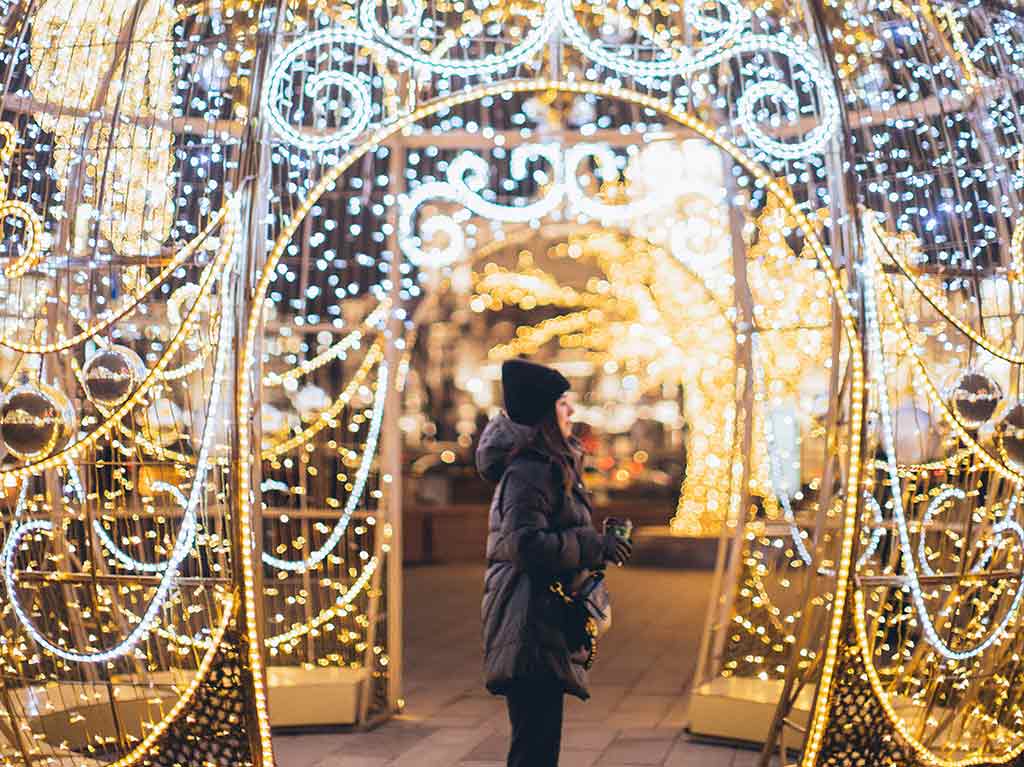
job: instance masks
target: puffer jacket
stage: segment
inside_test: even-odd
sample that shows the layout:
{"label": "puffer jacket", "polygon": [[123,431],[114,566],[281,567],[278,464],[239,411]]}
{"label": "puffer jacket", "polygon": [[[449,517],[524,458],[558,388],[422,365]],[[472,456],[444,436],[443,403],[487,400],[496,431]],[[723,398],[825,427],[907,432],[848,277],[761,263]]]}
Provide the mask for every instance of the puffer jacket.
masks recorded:
{"label": "puffer jacket", "polygon": [[556,579],[568,584],[580,570],[599,568],[604,562],[603,539],[593,527],[589,500],[578,477],[574,477],[573,490],[566,494],[560,471],[552,459],[529,447],[511,455],[529,436],[530,430],[516,424],[501,413],[484,428],[476,454],[477,468],[486,479],[498,483],[490,509],[482,615],[486,688],[495,694],[505,694],[516,681],[559,682],[565,692],[583,699],[589,698],[586,669],[571,659],[561,625],[563,606],[549,588]]}

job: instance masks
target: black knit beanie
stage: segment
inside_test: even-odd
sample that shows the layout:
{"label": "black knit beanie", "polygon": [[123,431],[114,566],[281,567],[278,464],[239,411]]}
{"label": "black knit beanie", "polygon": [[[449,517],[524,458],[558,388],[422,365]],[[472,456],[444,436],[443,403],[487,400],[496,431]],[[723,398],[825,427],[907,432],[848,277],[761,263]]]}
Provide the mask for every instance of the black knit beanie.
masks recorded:
{"label": "black knit beanie", "polygon": [[512,421],[523,425],[534,426],[541,422],[553,409],[556,402],[570,387],[568,380],[559,372],[549,367],[519,359],[509,359],[502,364],[502,383],[506,410]]}

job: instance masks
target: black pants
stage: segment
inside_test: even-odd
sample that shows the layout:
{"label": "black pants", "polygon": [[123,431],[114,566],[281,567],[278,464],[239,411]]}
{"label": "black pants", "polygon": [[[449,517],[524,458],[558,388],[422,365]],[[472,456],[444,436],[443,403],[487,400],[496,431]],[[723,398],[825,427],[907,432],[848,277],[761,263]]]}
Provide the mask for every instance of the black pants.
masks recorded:
{"label": "black pants", "polygon": [[563,719],[563,704],[564,694],[560,686],[522,684],[510,691],[507,696],[507,701],[511,726],[511,740],[507,763],[508,767],[558,767]]}

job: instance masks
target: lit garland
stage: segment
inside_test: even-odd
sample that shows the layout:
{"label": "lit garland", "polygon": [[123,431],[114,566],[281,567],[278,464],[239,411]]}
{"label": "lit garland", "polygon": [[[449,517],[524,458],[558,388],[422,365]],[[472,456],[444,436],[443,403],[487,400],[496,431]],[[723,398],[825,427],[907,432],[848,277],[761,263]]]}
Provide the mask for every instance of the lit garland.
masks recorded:
{"label": "lit garland", "polygon": [[[278,386],[310,374],[324,365],[336,359],[341,358],[350,350],[358,347],[364,336],[364,330],[353,330],[328,348],[311,359],[306,360],[289,370],[279,373],[272,372],[265,375],[263,379],[263,386]],[[390,300],[383,300],[366,318],[361,325],[365,328],[378,327],[390,308]]]}
{"label": "lit garland", "polygon": [[[273,460],[286,453],[309,443],[312,437],[333,423],[337,417],[349,404],[352,398],[363,383],[373,365],[380,363],[382,368],[383,352],[379,343],[374,343],[368,351],[362,363],[337,399],[317,415],[310,425],[293,436],[279,443],[269,445],[261,451],[262,460]],[[379,367],[378,376],[382,375]]]}
{"label": "lit garland", "polygon": [[[527,163],[532,160],[543,159],[551,166],[550,182],[540,198],[529,203],[516,205],[499,205],[485,199],[481,193],[486,187],[489,168],[487,160],[479,154],[464,151],[449,164],[445,181],[426,182],[399,198],[399,227],[401,248],[413,265],[433,268],[448,266],[465,257],[466,244],[463,226],[472,215],[492,222],[525,223],[542,219],[565,206],[567,216],[589,218],[605,224],[625,224],[665,206],[663,201],[654,195],[622,204],[609,204],[590,197],[583,188],[581,177],[583,164],[592,158],[597,164],[597,175],[605,184],[618,181],[618,157],[608,145],[580,143],[565,149],[555,144],[522,144],[511,149],[510,180],[521,182],[528,177]],[[465,209],[454,215],[437,213],[422,222],[417,229],[414,222],[419,208],[435,200],[451,201]],[[448,239],[444,248],[423,249],[423,240],[431,240],[439,234]]]}
{"label": "lit garland", "polygon": [[[224,222],[230,211],[237,208],[239,200],[235,198],[221,209],[211,220],[203,232],[183,247],[169,263],[152,279],[148,282],[123,305],[92,326],[86,328],[72,336],[51,343],[37,344],[24,344],[4,336],[0,336],[0,346],[26,354],[45,354],[58,352],[70,349],[105,332],[116,323],[141,306],[147,297],[166,283],[168,278],[188,261],[207,241],[214,230]],[[222,233],[222,239],[230,245],[233,235],[232,230],[227,230]],[[220,247],[222,253],[226,245],[222,240]]]}
{"label": "lit garland", "polygon": [[[70,251],[82,255],[95,249],[89,242],[96,228],[118,254],[138,257],[165,241],[173,222],[172,154],[173,133],[155,122],[169,114],[174,100],[173,52],[171,43],[176,16],[169,3],[155,3],[137,8],[136,0],[111,0],[69,5],[61,0],[45,0],[32,15],[31,58],[34,71],[32,86],[35,97],[64,105],[66,112],[56,115],[41,111],[34,116],[42,128],[58,137],[54,146],[54,169],[59,188],[77,203],[67,212],[74,217]],[[133,32],[140,44],[123,45],[119,39],[121,24],[135,14]],[[111,114],[115,120],[81,120],[74,112]],[[76,44],[67,44],[65,36],[74,30]],[[126,114],[136,118],[130,123],[117,118]]]}
{"label": "lit garland", "polygon": [[264,551],[262,557],[265,563],[282,570],[293,572],[304,572],[315,567],[327,557],[339,543],[353,513],[362,499],[363,492],[370,469],[375,456],[384,410],[384,405],[388,384],[388,373],[386,363],[381,361],[378,368],[376,394],[367,437],[360,463],[343,511],[326,541],[308,556],[299,561],[282,559]]}
{"label": "lit garland", "polygon": [[[588,83],[560,83],[556,86],[546,81],[533,81],[526,83],[514,82],[474,89],[465,93],[440,99],[426,107],[401,118],[375,134],[350,153],[322,177],[280,235],[264,270],[256,295],[263,296],[277,262],[300,222],[328,187],[373,146],[378,146],[388,137],[434,111],[493,94],[517,91],[544,91],[555,87],[568,92],[604,94],[607,87]],[[852,321],[852,315],[840,282],[823,248],[815,237],[813,227],[791,200],[786,190],[751,163],[734,147],[717,134],[682,111],[668,110],[656,99],[632,93],[628,100],[669,115],[727,151],[762,183],[770,193],[786,201],[786,207],[807,239],[810,251],[818,260],[834,296],[838,297],[845,339],[851,348],[856,348],[856,335]],[[856,492],[847,492],[841,532],[837,585],[832,622],[827,636],[829,651],[825,655],[822,680],[827,689],[834,669],[847,583],[845,574],[850,565],[857,498]],[[853,366],[852,389],[854,393],[850,415],[850,428],[858,434],[863,411],[859,395],[863,380],[859,357],[851,355]],[[817,709],[809,742],[812,751],[820,745],[821,729],[827,716],[826,700],[822,698]],[[850,480],[855,488],[860,469],[858,449],[855,442],[851,447]],[[248,337],[244,349],[250,349],[252,339]],[[244,518],[247,512],[243,508],[240,512]],[[614,95],[621,97],[623,92],[617,91]]]}
{"label": "lit garland", "polygon": [[173,705],[133,749],[130,753],[110,764],[109,767],[135,767],[146,759],[170,725],[178,720],[190,706],[200,685],[209,673],[220,649],[226,632],[234,619],[238,603],[236,595],[229,594],[224,597],[221,619],[198,668],[188,686],[181,692]]}
{"label": "lit garland", "polygon": [[0,122],[0,134],[3,138],[3,145],[0,150],[0,217],[18,219],[23,226],[25,241],[23,247],[24,253],[5,267],[4,273],[7,278],[14,279],[22,276],[37,265],[42,256],[43,248],[42,240],[44,232],[41,218],[29,204],[21,201],[8,199],[10,184],[10,163],[15,151],[17,138],[14,126],[8,122]]}
{"label": "lit garland", "polygon": [[974,343],[994,356],[1007,362],[1018,365],[1024,364],[1024,356],[1011,351],[1007,351],[996,346],[949,310],[941,299],[919,281],[894,250],[886,245],[887,235],[874,215],[868,215],[865,220],[884,251],[908,281],[944,319],[956,327],[959,332],[966,336]]}
{"label": "lit garland", "polygon": [[[888,397],[885,360],[875,295],[879,267],[875,249],[868,249],[869,259],[865,269],[868,284],[865,304],[869,343],[875,369],[875,386],[878,394],[883,446],[888,456],[887,467],[892,494],[893,512],[902,549],[902,562],[919,621],[930,644],[942,655],[951,660],[962,660],[976,656],[1001,638],[1006,628],[1016,615],[1024,590],[1023,578],[1014,593],[1011,606],[983,640],[967,650],[955,651],[938,635],[926,605],[917,574],[917,563],[914,558],[900,488],[900,481],[895,458],[895,443]],[[1013,519],[1005,519],[993,525],[993,534],[998,537],[1004,532],[1012,533],[1024,549],[1024,530]],[[923,526],[934,513],[934,509],[949,497],[962,491],[954,489],[936,495],[922,519]],[[933,575],[925,557],[921,558],[921,570]],[[924,541],[922,537],[920,550],[923,554]]]}
{"label": "lit garland", "polygon": [[[740,382],[745,375],[770,374],[770,380],[750,413],[734,410],[722,414],[718,421],[723,428],[717,434],[727,470],[722,472],[724,481],[716,488],[727,501],[714,511],[729,523],[744,525],[746,510],[739,508],[748,492],[763,493],[769,517],[779,513],[786,527],[771,519],[775,526],[759,532],[753,524],[748,534],[752,546],[745,553],[754,564],[749,584],[752,594],[744,597],[749,602],[738,607],[733,622],[753,640],[781,655],[788,652],[796,640],[791,636],[794,618],[800,611],[784,614],[772,603],[771,590],[777,585],[785,588],[784,578],[776,581],[777,572],[756,546],[779,548],[787,528],[796,544],[785,548],[782,559],[796,566],[797,559],[805,560],[798,549],[801,535],[795,524],[795,513],[783,483],[779,481],[780,467],[776,464],[785,457],[772,453],[774,423],[763,405],[769,402],[786,402],[796,392],[802,373],[824,358],[828,335],[832,328],[830,297],[839,308],[840,336],[848,346],[850,374],[845,391],[849,393],[849,409],[843,427],[858,436],[863,415],[863,379],[845,286],[829,262],[825,248],[812,229],[813,216],[801,214],[801,211],[814,208],[814,200],[805,208],[798,206],[795,197],[780,179],[807,189],[809,195],[815,182],[807,179],[824,179],[817,159],[809,156],[824,150],[831,135],[833,136],[840,108],[829,83],[829,79],[811,49],[789,40],[790,29],[797,28],[787,20],[786,14],[766,14],[769,3],[757,3],[747,8],[732,0],[713,3],[687,3],[680,15],[696,43],[692,48],[683,44],[676,27],[663,27],[657,14],[665,11],[645,6],[641,8],[582,6],[567,0],[532,3],[509,10],[505,6],[457,10],[449,17],[431,15],[439,10],[417,0],[399,4],[396,9],[365,0],[340,10],[335,8],[322,10],[323,16],[335,19],[339,24],[316,39],[316,25],[324,23],[316,3],[310,4],[310,19],[302,19],[302,12],[292,9],[287,24],[295,23],[286,34],[298,33],[298,40],[273,62],[266,92],[262,95],[262,112],[270,121],[272,130],[285,137],[285,142],[304,150],[315,150],[321,155],[307,164],[306,158],[285,146],[272,162],[288,173],[288,192],[279,196],[273,191],[272,215],[278,217],[270,227],[276,240],[268,262],[258,277],[254,303],[251,295],[243,296],[250,320],[240,352],[235,421],[246,425],[259,408],[260,399],[273,396],[249,387],[289,385],[335,361],[347,361],[348,351],[362,344],[362,331],[349,331],[347,336],[334,331],[350,327],[352,312],[344,314],[344,321],[339,320],[340,314],[324,323],[316,315],[316,310],[295,307],[284,288],[280,306],[308,314],[295,317],[298,338],[288,335],[283,330],[279,339],[265,345],[254,343],[258,333],[272,333],[272,330],[259,330],[259,313],[280,297],[268,295],[268,284],[284,272],[279,262],[284,255],[298,255],[288,248],[298,231],[297,221],[308,220],[317,200],[339,177],[336,168],[345,166],[339,174],[372,152],[376,161],[385,142],[401,130],[417,136],[422,143],[422,134],[416,134],[419,126],[413,124],[442,110],[453,109],[476,98],[504,98],[514,92],[539,92],[542,87],[578,95],[599,95],[609,99],[624,95],[628,102],[640,108],[635,111],[646,121],[651,114],[648,109],[695,129],[705,139],[727,149],[747,174],[738,178],[742,186],[753,179],[753,186],[742,193],[750,192],[750,203],[753,208],[766,198],[770,204],[781,199],[786,216],[770,222],[767,217],[759,223],[760,235],[774,228],[778,240],[760,236],[748,255],[752,262],[748,272],[755,301],[755,327],[762,333],[759,337],[764,365],[751,370],[738,369],[730,358],[723,362]],[[264,753],[271,754],[259,641],[261,637],[272,652],[291,653],[302,643],[296,642],[300,637],[309,637],[310,646],[322,627],[340,616],[361,626],[360,621],[370,621],[368,614],[354,614],[354,596],[374,590],[367,588],[370,577],[384,560],[364,558],[362,573],[353,567],[344,568],[346,589],[336,600],[347,599],[343,604],[340,601],[306,621],[289,623],[290,631],[265,638],[266,624],[257,625],[257,600],[262,599],[269,606],[275,598],[267,594],[255,595],[253,585],[254,567],[259,567],[256,553],[265,545],[264,541],[252,541],[250,514],[261,513],[255,497],[250,496],[249,467],[244,462],[267,458],[271,478],[264,478],[266,491],[286,492],[296,499],[306,491],[305,483],[284,482],[278,477],[290,479],[287,473],[294,468],[304,477],[318,467],[309,461],[316,451],[326,447],[331,460],[341,459],[343,467],[359,460],[372,460],[377,440],[371,419],[369,432],[375,436],[372,441],[368,433],[360,446],[355,434],[360,434],[358,426],[367,422],[362,412],[354,414],[349,424],[334,419],[314,422],[315,432],[299,429],[285,451],[275,452],[282,445],[271,442],[252,451],[248,450],[249,435],[241,437],[240,493],[232,493],[233,511],[242,527],[241,550],[230,552],[242,561],[243,592],[237,596],[246,617],[248,663],[254,676],[255,703]],[[837,572],[820,681],[821,689],[811,721],[803,760],[809,765],[815,762],[827,726],[830,687],[841,647],[839,631],[845,614],[849,572],[857,568],[850,567],[856,521],[854,511],[863,490],[863,477],[859,475],[861,445],[854,438],[846,442],[841,434],[828,433],[830,449],[843,451],[849,446],[850,459],[845,493],[841,494],[841,508],[827,512],[830,516],[840,516],[828,559]],[[183,111],[160,102],[161,94],[167,95],[163,74],[167,71],[158,61],[171,47],[169,44],[152,53],[157,82],[151,88],[140,86],[125,105],[125,120],[131,122],[131,113],[138,113],[145,122],[144,138],[138,138],[130,149],[118,146],[107,151],[121,179],[131,176],[130,191],[146,189],[137,174],[147,164],[153,177],[159,180],[153,193],[158,198],[163,193],[163,180],[178,177],[177,169],[171,170],[170,123],[164,116],[173,115],[175,120]],[[990,64],[985,48],[991,41],[978,40],[970,8],[953,11],[942,6],[923,19],[934,26],[936,32],[944,32],[949,38],[943,44],[959,71],[951,73],[961,81],[938,94],[940,107],[948,95],[955,102],[961,96],[954,88],[966,86],[971,96],[978,100],[978,111],[985,112],[985,90],[993,85],[986,72]],[[981,441],[961,420],[952,428],[966,446],[940,461],[928,461],[908,466],[894,466],[895,456],[882,464],[903,479],[914,474],[962,470],[966,476],[975,471],[979,463],[1013,484],[1020,475],[981,447]],[[628,343],[629,336],[616,336],[602,327],[614,307],[603,295],[584,299],[594,304],[580,307],[594,314],[581,314],[576,318],[577,326],[565,330],[566,346],[595,351],[595,359],[608,359],[607,355],[620,355]],[[737,129],[754,151],[760,151],[772,164],[773,179],[707,125],[693,118],[692,114],[704,114],[706,108],[738,111]],[[448,96],[453,81],[447,79],[500,77],[511,68],[518,68],[520,73],[539,68],[542,59],[561,75],[576,79],[571,82],[513,82],[472,89],[454,97]],[[23,327],[32,327],[35,348],[45,353],[64,350],[93,339],[102,344],[100,337],[107,329],[123,332],[113,326],[132,309],[113,318],[108,309],[99,326],[86,328],[87,334],[74,336],[71,344],[59,335],[51,338],[53,331],[39,318]],[[137,433],[120,417],[114,427],[130,444],[122,444],[112,437],[110,449],[127,456],[134,448],[163,460],[178,460],[184,477],[194,459],[150,441],[144,431]],[[647,237],[646,225],[653,233],[659,226],[657,221],[628,230],[628,225],[612,215],[624,214],[629,205],[605,204],[616,199],[614,187],[607,196],[603,187],[598,195],[586,199],[611,209],[605,216],[587,213],[582,206],[572,208],[568,195],[563,196],[561,207],[601,222],[623,227],[630,235],[644,237],[669,250],[667,239],[658,236]],[[840,70],[852,78],[862,74],[864,64],[881,58],[877,50],[869,47],[881,41],[861,29],[854,29],[837,47],[840,51],[851,51],[850,60],[838,61]],[[918,355],[912,345],[917,340],[906,326],[896,329],[907,336],[897,346],[915,368],[916,391],[935,404],[944,405],[944,398],[928,378],[922,355]],[[1014,499],[997,518],[992,537],[981,544],[983,550],[973,569],[985,568],[1006,539],[1019,539],[1019,532],[1011,527],[1017,500]],[[138,287],[141,270],[124,272],[122,295],[137,299],[140,317],[134,318],[140,327],[124,327],[127,333],[151,340],[164,335],[153,334],[147,323],[158,324],[163,321],[147,317],[149,307]],[[883,522],[881,506],[873,497],[865,497],[864,533],[868,544],[856,566],[860,567],[878,554]],[[784,300],[774,303],[769,299],[776,291],[802,287],[804,303],[791,295],[792,303],[812,307],[806,313],[809,329],[798,333],[790,332]],[[436,222],[427,226],[431,219],[422,217],[417,235],[425,241],[433,239],[431,234],[474,237],[470,230],[477,223],[466,213],[457,214],[459,227],[449,227],[448,232]],[[203,357],[211,348],[206,346],[197,353],[198,358],[173,369],[168,366],[157,372],[157,382],[181,381],[204,369]],[[996,588],[979,618],[973,620],[959,637],[977,636],[979,642],[986,636],[991,627],[985,624],[1004,592]],[[752,455],[739,457],[735,428],[749,418],[756,436]],[[868,675],[883,705],[902,735],[911,729],[901,724],[868,658]],[[120,135],[126,130],[114,122],[103,122],[114,111],[111,97],[101,96],[97,109],[96,124],[110,126],[105,129],[112,135]],[[258,354],[268,359],[284,348],[288,357],[284,374],[259,370]],[[808,343],[814,348],[807,356],[798,358],[792,379],[784,380],[787,373],[793,373],[783,351],[787,345]],[[405,270],[409,264],[402,264],[402,297],[419,295],[417,281],[424,277],[413,269]],[[641,53],[629,43],[619,46],[613,35],[605,35],[604,25],[628,29],[638,45],[647,46]],[[144,54],[123,56],[126,83],[136,83]],[[82,459],[86,450],[104,447],[103,436],[112,436],[114,431],[101,435],[93,442],[83,443],[77,452],[69,449],[52,457],[64,460],[75,455]],[[324,256],[322,268],[317,245],[303,246],[303,258],[311,252],[317,267],[303,265],[302,269],[342,269]],[[501,287],[480,289],[480,297],[508,303],[514,292]],[[433,211],[443,196],[427,198],[430,183],[436,183],[424,174],[424,182],[407,193],[411,196],[423,189],[423,200]],[[360,268],[385,270],[385,262],[362,253],[354,257]],[[942,501],[936,501],[934,488],[930,489],[930,500],[922,518],[926,522],[938,517]],[[798,257],[785,246],[793,233],[801,234],[809,243]],[[490,54],[492,25],[512,42]],[[22,506],[27,495],[28,470],[22,474],[11,472],[0,475],[9,483],[22,479]],[[340,161],[331,153],[367,135],[368,149],[361,142],[351,154],[343,155]],[[515,347],[525,351],[554,336],[549,332],[537,334]],[[115,224],[108,209],[99,212],[99,232],[105,236]],[[891,286],[883,274],[878,287],[898,318]],[[382,319],[390,317],[410,325],[402,311],[377,304]],[[895,218],[917,215],[903,201],[891,198]],[[581,295],[553,294],[551,305],[570,307]],[[937,763],[931,751],[913,740],[912,731],[909,740],[924,762]],[[166,23],[166,8],[153,19],[148,10],[140,22],[140,29],[146,30],[149,23]],[[734,91],[721,86],[725,69],[734,68],[738,73],[728,72],[740,82]],[[373,671],[376,674],[386,663],[384,648],[367,638],[368,650],[384,659]],[[244,18],[243,5],[227,4],[224,18]],[[750,460],[752,486],[741,488],[743,460]],[[102,14],[117,16],[109,13],[111,7],[130,7],[125,0],[103,0]],[[970,343],[985,348],[981,341],[986,341],[985,320],[972,337]],[[594,87],[590,81],[622,77],[633,80],[624,89],[617,80]],[[89,81],[74,95],[77,102],[98,89]],[[921,554],[928,551],[922,530],[918,554],[922,564],[921,572],[926,574],[927,560]],[[115,493],[130,493],[131,479],[119,476]],[[443,94],[437,102],[430,102],[416,109],[416,99],[433,93]],[[43,16],[51,25],[63,24],[53,13],[56,3],[45,3],[49,16]],[[913,22],[906,27],[922,26],[921,18],[915,18],[916,8],[896,3],[910,12],[907,18]],[[153,214],[147,224],[158,227],[171,205]],[[90,120],[68,127],[66,134],[99,129],[86,126]],[[431,166],[438,179],[453,165],[446,161]],[[171,642],[176,634],[171,626],[160,628],[155,633]],[[862,621],[863,593],[857,591],[854,614]],[[59,293],[53,299],[70,304],[82,296]],[[752,617],[754,613],[743,613],[751,603],[767,616],[767,620]],[[753,22],[771,30],[771,35],[757,35],[750,31]],[[709,286],[717,297],[725,296],[725,307],[732,303],[731,293]],[[147,217],[134,208],[128,228]],[[946,320],[956,316],[943,301],[939,310]],[[153,152],[153,158],[141,158],[141,145],[148,143]],[[762,268],[761,260],[778,259],[778,269]],[[250,61],[252,49],[240,49],[239,63]],[[1020,237],[1014,227],[1013,253],[1020,253]],[[674,98],[674,109],[659,100],[663,92]],[[893,181],[893,189],[905,192],[907,183],[904,179]],[[638,96],[629,87],[647,88],[653,96]],[[391,373],[400,380],[408,368],[407,362]],[[171,713],[177,717],[183,710],[179,704],[188,696],[182,696]],[[372,534],[386,537],[387,525],[380,525]],[[395,120],[394,124],[374,131],[381,120]],[[85,209],[73,211],[84,220],[93,214]],[[804,269],[814,259],[821,261],[817,275],[814,268]],[[957,412],[940,409],[944,417],[956,420]],[[102,47],[111,47],[109,31],[105,29]],[[39,55],[39,41],[33,36],[33,59]],[[34,361],[16,363],[23,372],[29,370]],[[719,83],[713,83],[711,72],[705,70],[716,66]],[[423,264],[443,264],[443,259],[424,258]],[[523,289],[523,296],[530,296],[531,288],[517,284],[513,290]],[[192,647],[208,647],[209,639],[199,639]],[[1005,743],[1005,734],[993,736],[993,744]],[[165,42],[174,36],[164,29],[159,38]],[[75,61],[75,56],[63,51],[59,59]],[[843,8],[841,15],[847,20],[856,12]],[[161,733],[174,717],[165,717],[160,726]],[[143,92],[152,90],[148,104],[141,101]],[[166,275],[162,282],[153,285],[153,292],[167,284]],[[182,646],[197,638],[181,635]],[[879,152],[890,152],[884,141],[878,144]],[[143,758],[137,748],[131,757],[135,762]],[[793,656],[797,663],[804,663],[808,655]],[[262,243],[253,243],[256,253],[262,255]],[[317,521],[314,529],[325,532],[328,528]],[[108,20],[111,30],[124,20]],[[84,243],[80,228],[74,228],[80,244]],[[41,465],[33,465],[41,472],[44,468],[59,468],[59,463],[40,468]],[[987,714],[979,708],[978,721],[985,721]],[[958,210],[957,215],[970,222],[969,214]],[[864,636],[861,641],[863,652],[870,653]],[[763,659],[752,660],[749,666],[764,665]],[[199,669],[209,669],[209,654]],[[601,160],[594,155],[594,165],[601,171]],[[76,75],[71,86],[88,75]],[[618,174],[606,187],[618,185]],[[771,502],[777,495],[782,511]],[[179,11],[180,18],[188,18],[187,9]],[[305,541],[293,540],[291,545],[306,545]],[[998,723],[995,717],[988,717],[993,728]],[[380,108],[380,100],[387,100],[386,110]],[[248,117],[243,109],[236,113],[238,117]],[[182,200],[191,193],[181,188]],[[729,200],[730,206],[748,201]],[[915,91],[906,103],[919,98]],[[313,348],[312,333],[315,332],[317,348]],[[641,354],[633,354],[631,359],[639,362]],[[689,517],[681,514],[676,519],[684,522]],[[486,125],[481,131],[485,135],[492,128]],[[331,176],[327,187],[319,183]],[[293,355],[303,355],[296,365]],[[143,404],[144,394],[133,404]],[[339,296],[339,307],[348,299]],[[964,468],[964,461],[978,460]],[[815,190],[824,201],[823,189]],[[89,283],[90,291],[100,279]],[[238,79],[245,79],[239,66]],[[356,233],[343,232],[344,239]],[[549,63],[546,50],[551,50],[552,55]],[[735,97],[724,105],[724,97]],[[755,255],[755,250],[762,245],[767,245]],[[803,256],[813,257],[800,264]],[[343,285],[352,295],[353,287]],[[383,240],[374,242],[383,249]],[[999,37],[998,27],[991,37]],[[371,182],[369,175],[359,180]],[[66,183],[62,177],[54,185]],[[884,188],[882,194],[889,194],[890,188]],[[680,74],[687,74],[684,85]],[[836,210],[837,217],[847,211]],[[551,286],[540,285],[541,292]],[[774,58],[784,63],[777,67]],[[473,179],[470,172],[463,180]],[[165,184],[167,189],[173,189],[172,183]],[[385,234],[384,228],[373,234]],[[555,323],[545,330],[555,330]],[[340,589],[342,582],[332,582]],[[900,492],[895,484],[892,493]],[[361,558],[368,552],[360,549]],[[45,361],[49,373],[51,362]],[[839,201],[828,201],[838,207]],[[397,196],[392,200],[397,209]],[[12,340],[8,348],[18,344]],[[409,43],[416,36],[416,45]],[[493,231],[500,235],[500,226]],[[288,279],[295,275],[288,270]],[[152,349],[159,349],[155,340]],[[766,641],[766,632],[773,636]],[[881,187],[889,180],[879,181]],[[224,126],[225,133],[233,128]],[[560,43],[553,36],[560,35]]]}
{"label": "lit garland", "polygon": [[[189,310],[178,332],[170,342],[157,362],[137,388],[111,415],[86,436],[78,439],[45,458],[28,463],[24,466],[0,472],[0,482],[16,481],[61,465],[64,461],[73,459],[115,429],[117,425],[141,400],[157,381],[161,372],[166,368],[185,340],[191,327],[198,319],[199,300]],[[200,283],[203,294],[211,288],[215,280],[230,261],[234,246],[233,223],[229,222],[223,243],[215,260],[205,268]]]}

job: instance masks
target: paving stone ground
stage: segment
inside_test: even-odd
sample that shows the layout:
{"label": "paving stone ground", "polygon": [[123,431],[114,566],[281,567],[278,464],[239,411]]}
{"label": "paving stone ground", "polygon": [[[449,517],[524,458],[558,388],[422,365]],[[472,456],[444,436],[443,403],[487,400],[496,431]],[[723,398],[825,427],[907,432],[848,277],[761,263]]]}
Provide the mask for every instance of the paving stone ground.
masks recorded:
{"label": "paving stone ground", "polygon": [[[592,673],[592,699],[585,703],[568,697],[560,767],[754,767],[758,755],[754,752],[694,742],[685,732],[687,696],[693,676],[711,584],[710,572],[626,567],[614,570],[608,575],[615,603],[613,629],[602,643],[599,659]],[[483,567],[470,565],[408,567],[405,574],[406,708],[403,714],[373,731],[280,735],[274,739],[279,767],[504,767],[509,728],[503,699],[489,695],[482,687],[479,636],[479,606]]]}

